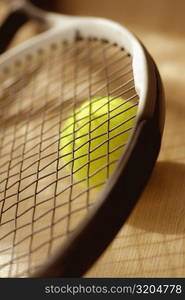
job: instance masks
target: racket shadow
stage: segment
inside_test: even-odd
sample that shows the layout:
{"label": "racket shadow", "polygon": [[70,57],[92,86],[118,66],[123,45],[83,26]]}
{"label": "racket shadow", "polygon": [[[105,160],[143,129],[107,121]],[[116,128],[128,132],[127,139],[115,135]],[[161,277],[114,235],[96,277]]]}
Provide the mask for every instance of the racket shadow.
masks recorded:
{"label": "racket shadow", "polygon": [[132,214],[129,219],[128,223],[132,226],[143,229],[147,232],[153,232],[165,234],[180,234],[185,233],[185,209],[184,205],[185,193],[185,185],[184,181],[185,175],[185,164],[166,161],[164,162],[158,162],[154,170],[148,185],[145,190],[141,198]]}

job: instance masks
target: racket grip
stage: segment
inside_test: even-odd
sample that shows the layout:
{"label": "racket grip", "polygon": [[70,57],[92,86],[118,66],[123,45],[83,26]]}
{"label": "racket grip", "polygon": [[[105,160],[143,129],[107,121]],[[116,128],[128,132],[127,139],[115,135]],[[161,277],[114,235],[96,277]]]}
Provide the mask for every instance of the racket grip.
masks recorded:
{"label": "racket grip", "polygon": [[29,19],[29,18],[24,12],[20,10],[16,10],[9,15],[8,16],[3,23],[0,28],[0,54],[1,54],[6,50],[10,43],[12,39],[20,27],[26,23]]}

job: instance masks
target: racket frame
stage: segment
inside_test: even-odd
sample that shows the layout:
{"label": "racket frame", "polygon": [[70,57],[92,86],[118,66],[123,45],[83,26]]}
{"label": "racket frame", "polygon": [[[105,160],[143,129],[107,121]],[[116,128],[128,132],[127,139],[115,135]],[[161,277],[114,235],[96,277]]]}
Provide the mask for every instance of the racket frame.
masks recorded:
{"label": "racket frame", "polygon": [[65,41],[73,41],[80,35],[81,38],[94,38],[107,41],[113,44],[117,44],[120,48],[124,48],[133,58],[133,72],[136,90],[139,97],[139,104],[136,118],[136,122],[128,143],[122,156],[119,161],[117,169],[107,181],[106,186],[87,216],[70,236],[67,241],[55,254],[47,264],[43,266],[39,272],[32,275],[36,277],[78,277],[83,275],[106,248],[131,213],[150,176],[159,152],[164,123],[164,96],[163,89],[159,73],[152,59],[145,48],[138,39],[123,26],[115,22],[105,19],[90,17],[73,17],[41,12],[40,16],[31,9],[29,15],[40,21],[48,30],[12,49],[0,56],[0,80],[10,75],[16,66],[19,60],[22,64],[18,67],[23,67],[27,57],[31,55],[32,60],[42,48],[46,54],[53,44],[61,43]]}

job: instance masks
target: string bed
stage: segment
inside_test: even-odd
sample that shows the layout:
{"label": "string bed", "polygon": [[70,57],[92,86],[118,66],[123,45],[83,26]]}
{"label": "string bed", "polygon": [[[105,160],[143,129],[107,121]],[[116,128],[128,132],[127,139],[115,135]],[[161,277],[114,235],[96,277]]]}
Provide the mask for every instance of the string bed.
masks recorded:
{"label": "string bed", "polygon": [[[72,42],[64,42],[51,45],[47,53],[41,48],[35,53],[20,57],[9,75],[6,69],[6,75],[0,84],[0,221],[0,277],[27,277],[43,265],[48,259],[65,240],[87,214],[105,185],[110,175],[109,168],[111,163],[116,167],[117,161],[109,162],[109,149],[110,133],[108,129],[105,139],[107,145],[106,162],[103,168],[107,170],[106,180],[92,186],[89,182],[90,178],[94,174],[88,174],[84,180],[76,180],[74,172],[74,161],[75,157],[73,153],[71,162],[66,167],[61,152],[61,148],[67,146],[61,142],[61,133],[65,131],[65,121],[71,116],[75,116],[76,110],[86,99],[90,103],[99,102],[104,96],[109,100],[119,97],[131,102],[135,108],[138,104],[138,97],[135,90],[132,68],[132,57],[123,49],[116,45],[103,40],[89,39],[79,39]],[[91,135],[89,129],[88,136],[89,150],[91,142]],[[123,152],[127,143],[118,147]],[[109,113],[105,122],[110,123]],[[75,131],[74,134],[74,144],[73,151],[75,151]],[[88,125],[91,129],[91,115]],[[90,156],[87,152],[89,159],[87,164],[90,164]],[[135,119],[135,114],[130,117]],[[102,171],[97,169],[97,174]],[[117,151],[117,148],[110,151]],[[127,129],[131,132],[132,128]]]}

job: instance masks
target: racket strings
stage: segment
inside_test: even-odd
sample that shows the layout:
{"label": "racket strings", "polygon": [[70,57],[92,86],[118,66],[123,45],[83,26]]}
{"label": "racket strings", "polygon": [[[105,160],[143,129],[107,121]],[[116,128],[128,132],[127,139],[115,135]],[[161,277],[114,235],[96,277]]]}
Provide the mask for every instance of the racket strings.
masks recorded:
{"label": "racket strings", "polygon": [[[130,108],[124,108],[124,103],[121,107],[122,111],[128,111],[138,104],[138,97],[135,90],[132,69],[132,59],[123,49],[104,41],[87,39],[60,45],[52,45],[49,53],[45,56],[40,50],[38,62],[30,60],[19,71],[19,67],[15,68],[14,74],[10,76],[1,82],[1,95],[0,108],[2,118],[0,122],[0,224],[0,276],[28,276],[46,261],[49,255],[55,251],[85,216],[100,192],[99,187],[103,188],[110,175],[110,165],[116,165],[117,161],[110,160],[110,154],[119,150],[123,151],[126,144],[118,145],[112,150],[110,146],[111,139],[125,132],[114,132],[117,125],[113,128],[109,128],[112,117],[111,101],[119,97],[131,102]],[[71,117],[78,118],[77,113],[88,108],[79,106],[87,100],[90,104],[89,119],[80,127],[73,126],[73,149],[70,162],[66,163],[61,151],[66,145],[61,143],[61,133],[67,136],[67,127],[64,123]],[[108,118],[103,122],[108,124],[106,133],[99,133],[95,135],[96,129],[91,125],[95,112],[92,108],[95,103],[99,103],[99,110],[102,97],[107,97],[107,103],[103,103],[102,107],[108,105]],[[89,160],[77,169],[74,168],[76,159],[75,152],[78,148],[77,140],[79,139],[78,133],[83,127],[88,128],[86,144],[88,148],[87,154],[82,154],[81,157],[87,156]],[[105,169],[106,177],[104,181],[93,186],[91,184],[91,178]],[[98,169],[94,173],[90,173],[90,163],[105,157],[105,164]],[[87,178],[77,180],[74,175],[87,166]],[[101,153],[96,157],[92,158],[91,153],[100,148],[102,144],[106,145],[106,153]],[[98,139],[104,135],[104,141],[97,143],[96,147],[92,149],[93,141]],[[134,113],[123,122],[127,122],[136,117]],[[24,62],[20,58],[20,65]],[[126,130],[131,131],[132,127]]]}

